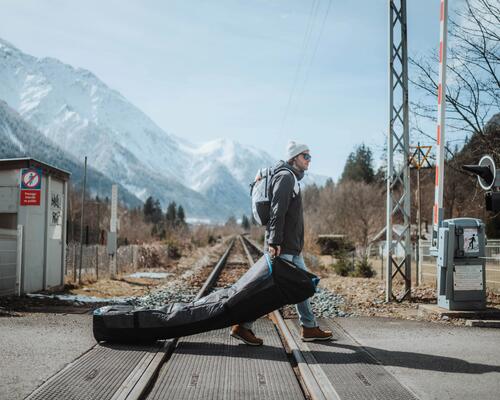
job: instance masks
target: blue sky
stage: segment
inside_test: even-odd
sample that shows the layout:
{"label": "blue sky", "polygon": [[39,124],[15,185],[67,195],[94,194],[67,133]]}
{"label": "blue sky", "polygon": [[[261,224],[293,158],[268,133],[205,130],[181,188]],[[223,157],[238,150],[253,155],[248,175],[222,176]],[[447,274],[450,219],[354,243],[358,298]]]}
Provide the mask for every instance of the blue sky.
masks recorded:
{"label": "blue sky", "polygon": [[[1,0],[2,20],[0,36],[26,52],[39,57],[51,56],[74,66],[89,69],[110,86],[120,92],[168,132],[195,142],[202,142],[220,137],[225,137],[262,148],[278,158],[282,157],[287,139],[292,138],[309,144],[314,157],[310,171],[339,178],[348,154],[361,142],[373,147],[378,158],[383,146],[387,125],[388,1],[384,0],[251,0],[242,1],[161,0],[107,0],[66,1],[60,0]],[[423,54],[435,48],[439,40],[439,0],[408,0],[408,31],[410,55]]]}

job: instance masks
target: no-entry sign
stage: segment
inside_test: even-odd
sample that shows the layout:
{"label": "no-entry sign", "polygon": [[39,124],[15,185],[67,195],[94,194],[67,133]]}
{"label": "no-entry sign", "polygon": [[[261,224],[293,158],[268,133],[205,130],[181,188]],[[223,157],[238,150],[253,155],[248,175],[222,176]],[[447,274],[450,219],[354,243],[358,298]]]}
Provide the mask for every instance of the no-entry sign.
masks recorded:
{"label": "no-entry sign", "polygon": [[22,169],[21,176],[21,189],[40,190],[41,188],[41,184],[42,170],[40,169],[28,168],[26,169]]}
{"label": "no-entry sign", "polygon": [[34,168],[26,168],[21,170],[20,195],[20,206],[40,206],[41,192],[42,170]]}

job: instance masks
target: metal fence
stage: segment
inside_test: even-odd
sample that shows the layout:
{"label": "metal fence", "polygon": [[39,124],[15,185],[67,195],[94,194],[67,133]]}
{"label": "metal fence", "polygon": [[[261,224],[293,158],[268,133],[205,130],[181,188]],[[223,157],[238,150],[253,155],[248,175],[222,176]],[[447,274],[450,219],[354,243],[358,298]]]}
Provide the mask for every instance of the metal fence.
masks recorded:
{"label": "metal fence", "polygon": [[0,296],[16,294],[19,290],[20,263],[19,246],[19,242],[22,242],[22,238],[20,238],[20,232],[18,227],[18,230],[14,230],[0,229]]}
{"label": "metal fence", "polygon": [[[82,260],[81,277],[87,279],[110,278],[110,265],[111,259],[107,252],[106,246],[100,245],[90,245],[82,247]],[[118,275],[127,272],[134,272],[140,267],[140,250],[141,246],[137,245],[119,246],[116,256],[116,271]],[[67,244],[65,271],[65,275],[67,279],[78,280],[80,273],[80,245],[77,241]]]}
{"label": "metal fence", "polygon": [[[500,240],[488,240],[485,251],[486,265],[486,282],[487,288],[492,289],[496,291],[500,291]],[[430,254],[430,241],[421,241],[420,252],[422,271],[422,282],[435,284],[436,280],[436,258]],[[383,279],[385,275],[384,253],[383,252],[385,243],[381,242],[376,245],[372,245],[369,250],[369,255],[370,261],[377,275],[377,277]],[[412,254],[412,280],[416,283],[416,248],[414,247]]]}
{"label": "metal fence", "polygon": [[[485,250],[486,266],[486,284],[488,288],[500,289],[500,240],[488,240]],[[422,274],[424,282],[434,281],[436,278],[436,259],[430,253],[430,242],[426,241],[421,243],[420,252],[422,259]]]}

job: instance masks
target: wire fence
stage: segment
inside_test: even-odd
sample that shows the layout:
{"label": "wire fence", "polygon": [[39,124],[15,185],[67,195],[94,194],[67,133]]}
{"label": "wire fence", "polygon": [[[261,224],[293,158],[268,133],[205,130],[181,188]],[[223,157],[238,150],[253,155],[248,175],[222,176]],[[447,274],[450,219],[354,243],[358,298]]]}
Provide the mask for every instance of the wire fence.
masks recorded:
{"label": "wire fence", "polygon": [[[111,274],[110,267],[111,261],[111,256],[107,254],[107,248],[103,245],[84,245],[82,248],[82,260],[81,275],[82,279],[92,279],[94,280],[110,278]],[[128,245],[126,246],[121,246],[117,249],[116,258],[116,271],[117,275],[134,272],[141,268],[147,267],[146,256],[147,251],[144,246],[138,245]],[[65,275],[66,279],[75,281],[79,279],[80,275],[80,243],[76,242],[72,242],[67,245],[66,254]],[[165,245],[163,250],[164,252],[168,252],[168,247]]]}
{"label": "wire fence", "polygon": [[[486,287],[494,289],[500,289],[500,240],[489,240],[485,248],[486,274]],[[436,258],[430,254],[431,243],[426,241],[421,243],[420,252],[422,259],[422,274],[424,282],[435,281],[436,277]]]}

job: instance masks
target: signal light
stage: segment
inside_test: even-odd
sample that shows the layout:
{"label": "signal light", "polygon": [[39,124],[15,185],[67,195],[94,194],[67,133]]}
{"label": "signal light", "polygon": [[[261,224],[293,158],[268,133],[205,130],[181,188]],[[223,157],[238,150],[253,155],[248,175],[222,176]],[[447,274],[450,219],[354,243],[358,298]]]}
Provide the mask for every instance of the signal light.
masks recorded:
{"label": "signal light", "polygon": [[500,188],[500,170],[496,170],[495,162],[491,156],[486,155],[481,158],[478,165],[463,165],[462,169],[473,173],[477,175],[479,185],[486,191],[485,196],[485,200],[486,210],[496,212],[500,211]]}
{"label": "signal light", "polygon": [[492,191],[485,193],[485,197],[486,209],[488,211],[496,212],[500,211],[500,192],[490,192]]}

